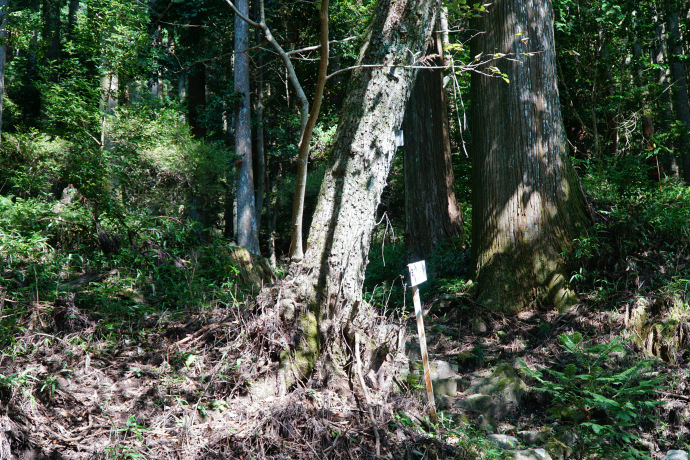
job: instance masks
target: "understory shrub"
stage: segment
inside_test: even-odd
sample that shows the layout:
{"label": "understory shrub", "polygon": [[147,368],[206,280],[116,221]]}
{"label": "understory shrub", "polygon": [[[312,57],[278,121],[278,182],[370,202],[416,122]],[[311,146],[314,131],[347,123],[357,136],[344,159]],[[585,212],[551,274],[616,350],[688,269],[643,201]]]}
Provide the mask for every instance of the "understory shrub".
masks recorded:
{"label": "understory shrub", "polygon": [[655,391],[663,384],[663,379],[651,370],[651,362],[644,360],[631,363],[627,358],[623,340],[617,338],[608,343],[588,346],[581,334],[577,333],[559,335],[561,345],[567,353],[568,363],[560,370],[546,368],[531,370],[523,362],[523,370],[537,382],[533,388],[550,396],[551,402],[546,414],[558,422],[556,437],[569,436],[577,440],[574,446],[579,458],[608,458],[613,459],[652,458],[642,451],[635,430],[654,425],[654,408],[660,404]]}

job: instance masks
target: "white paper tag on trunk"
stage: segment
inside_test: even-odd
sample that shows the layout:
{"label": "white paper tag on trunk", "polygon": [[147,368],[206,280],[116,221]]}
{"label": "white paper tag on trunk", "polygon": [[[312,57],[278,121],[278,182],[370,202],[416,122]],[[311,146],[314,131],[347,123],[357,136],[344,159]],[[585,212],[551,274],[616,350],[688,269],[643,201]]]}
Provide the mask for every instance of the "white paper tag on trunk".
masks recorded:
{"label": "white paper tag on trunk", "polygon": [[408,268],[410,273],[411,286],[415,286],[424,282],[427,280],[427,277],[425,265],[425,261],[424,260],[414,263],[408,264]]}
{"label": "white paper tag on trunk", "polygon": [[404,146],[404,135],[403,130],[398,130],[395,135],[395,139],[396,147],[399,147]]}

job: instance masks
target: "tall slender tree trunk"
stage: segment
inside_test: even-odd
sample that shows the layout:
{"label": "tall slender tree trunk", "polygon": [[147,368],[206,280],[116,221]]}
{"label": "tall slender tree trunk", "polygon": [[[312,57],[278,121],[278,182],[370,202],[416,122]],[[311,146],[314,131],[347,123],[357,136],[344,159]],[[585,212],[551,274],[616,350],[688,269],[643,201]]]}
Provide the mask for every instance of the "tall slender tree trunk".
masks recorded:
{"label": "tall slender tree trunk", "polygon": [[200,140],[206,136],[206,126],[203,119],[203,115],[206,104],[206,89],[207,79],[206,66],[202,63],[197,63],[192,66],[189,72],[188,78],[187,105],[189,116],[189,123],[192,135]]}
{"label": "tall slender tree trunk", "polygon": [[[60,52],[61,20],[60,16],[61,2],[57,0],[42,0],[42,7],[43,22],[42,35],[45,47],[43,55],[41,75],[48,83],[55,83],[59,81],[60,75],[59,69],[60,61]],[[41,117],[44,122],[49,122],[45,98],[41,97]]]}
{"label": "tall slender tree trunk", "polygon": [[0,0],[0,137],[2,132],[2,121],[3,109],[4,93],[5,71],[5,67],[7,47],[7,24],[9,0]]}
{"label": "tall slender tree trunk", "polygon": [[[38,64],[39,42],[39,34],[37,29],[32,34],[30,41],[27,59],[27,69],[23,79],[24,92],[23,93],[23,108],[22,112],[24,125],[31,127],[36,126],[41,112],[41,96],[38,87]],[[41,3],[38,1],[34,1],[31,6],[35,13],[39,13],[41,9]]]}
{"label": "tall slender tree trunk", "polygon": [[67,39],[73,41],[76,39],[76,34],[77,14],[79,10],[80,0],[68,0],[68,9],[67,32]]}
{"label": "tall slender tree trunk", "polygon": [[[259,224],[255,204],[251,130],[251,111],[249,69],[249,57],[247,53],[249,46],[249,25],[236,14],[234,22],[234,48],[235,52],[234,73],[234,88],[239,97],[236,103],[235,128],[235,152],[239,159],[239,164],[236,181],[237,205],[238,212],[237,223],[238,244],[253,254],[259,254],[258,228]],[[241,0],[235,3],[239,11],[247,17],[249,13],[248,0]]]}
{"label": "tall slender tree trunk", "polygon": [[[255,188],[255,204],[259,230],[261,227],[261,218],[264,202],[266,175],[265,141],[264,136],[264,68],[263,54],[260,51],[256,59],[256,91],[255,96],[254,111],[256,123],[255,130],[255,151],[254,166]],[[260,20],[260,14],[258,6],[258,2],[254,1],[251,6],[254,11],[254,17]],[[261,31],[257,29],[255,32],[256,42],[262,41]]]}
{"label": "tall slender tree trunk", "polygon": [[[462,228],[461,214],[456,202],[454,176],[452,166],[446,92],[443,87],[443,69],[419,70],[415,84],[407,106],[402,126],[404,142],[405,210],[407,252],[411,261],[424,259],[429,256],[437,244],[446,239],[458,235]],[[428,62],[432,66],[443,66],[443,48],[440,33],[437,32],[428,51],[429,55],[438,56]]]}
{"label": "tall slender tree trunk", "polygon": [[61,2],[57,0],[43,0],[43,32],[42,30],[43,39],[47,45],[44,56],[45,63],[50,64],[55,64],[59,62],[60,52],[61,23],[60,16]]}
{"label": "tall slender tree trunk", "polygon": [[649,103],[649,94],[648,85],[649,81],[644,74],[644,65],[643,60],[644,56],[640,38],[641,34],[641,30],[638,18],[639,12],[635,11],[633,14],[633,70],[632,75],[635,86],[642,89],[641,101],[642,111],[641,116],[642,120],[641,127],[642,129],[641,133],[644,140],[644,144],[646,152],[648,170],[647,175],[650,179],[658,181],[663,177],[663,166],[658,155],[653,152],[655,147],[653,142],[654,130],[655,132],[653,113]]}
{"label": "tall slender tree trunk", "polygon": [[614,76],[612,70],[614,64],[611,59],[608,41],[604,30],[602,28],[599,32],[600,59],[601,69],[603,76],[602,81],[605,82],[606,88],[605,120],[606,124],[606,148],[608,156],[613,158],[618,155],[619,145],[618,105],[615,101],[615,96],[616,92]]}
{"label": "tall slender tree trunk", "polygon": [[[655,15],[656,27],[655,32],[654,47],[652,51],[652,63],[657,65],[657,79],[659,87],[658,103],[657,104],[660,109],[658,116],[658,124],[661,130],[668,130],[673,117],[671,100],[669,88],[670,74],[666,49],[667,34],[666,33],[666,26],[661,8],[658,8]],[[680,169],[675,153],[664,150],[661,163],[666,175],[670,177],[680,178]]]}
{"label": "tall slender tree trunk", "polygon": [[680,34],[679,19],[678,11],[670,11],[668,18],[668,34],[671,50],[671,60],[670,64],[671,70],[674,101],[674,106],[677,120],[681,122],[685,127],[685,131],[680,137],[678,148],[683,169],[683,178],[686,183],[690,185],[690,105],[688,99],[687,78],[682,43]]}
{"label": "tall slender tree trunk", "polygon": [[298,338],[291,350],[285,350],[281,358],[281,372],[283,388],[310,373],[319,357],[323,357],[320,377],[330,381],[330,377],[341,375],[346,361],[347,340],[351,340],[356,329],[371,322],[373,315],[361,307],[362,288],[375,216],[396,149],[395,135],[401,124],[406,104],[413,86],[416,70],[406,67],[415,63],[415,56],[422,55],[431,32],[438,5],[437,0],[379,0],[359,58],[360,67],[353,71],[329,163],[318,198],[303,260],[292,264],[288,283],[297,294],[295,301],[305,305],[295,321]]}
{"label": "tall slender tree trunk", "polygon": [[568,160],[557,85],[554,44],[552,4],[547,0],[496,0],[478,21],[477,30],[485,31],[472,41],[472,55],[492,56],[496,53],[510,54],[511,58],[493,62],[509,80],[472,73],[473,193],[473,259],[476,265],[480,303],[497,310],[516,311],[528,306],[535,298],[565,309],[577,300],[568,286],[568,274],[561,256],[586,220],[585,209],[577,178]]}

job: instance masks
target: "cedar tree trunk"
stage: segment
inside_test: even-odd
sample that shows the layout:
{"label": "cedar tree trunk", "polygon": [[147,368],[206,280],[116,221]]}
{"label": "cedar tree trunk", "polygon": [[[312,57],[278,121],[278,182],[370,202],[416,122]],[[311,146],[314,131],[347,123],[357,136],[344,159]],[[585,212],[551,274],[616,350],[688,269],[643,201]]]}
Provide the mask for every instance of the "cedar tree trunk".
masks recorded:
{"label": "cedar tree trunk", "polygon": [[[419,69],[415,84],[407,106],[402,126],[404,137],[404,149],[406,245],[410,262],[427,258],[439,242],[458,235],[462,229],[461,213],[456,203],[454,177],[451,159],[450,137],[447,110],[447,100],[443,84],[443,69]],[[430,66],[443,66],[441,36],[429,47],[429,54],[438,56],[428,62]]]}
{"label": "cedar tree trunk", "polygon": [[511,81],[507,83],[501,78],[474,73],[472,77],[473,125],[473,237],[472,250],[478,276],[480,302],[490,308],[505,311],[517,311],[535,299],[544,300],[563,309],[577,301],[567,282],[568,277],[561,255],[586,221],[585,209],[577,178],[567,158],[557,84],[555,60],[552,6],[550,0],[496,0],[479,21],[478,29],[486,32],[478,35],[472,44],[472,55],[492,56],[496,53],[510,54],[510,59],[499,59],[492,62]]}

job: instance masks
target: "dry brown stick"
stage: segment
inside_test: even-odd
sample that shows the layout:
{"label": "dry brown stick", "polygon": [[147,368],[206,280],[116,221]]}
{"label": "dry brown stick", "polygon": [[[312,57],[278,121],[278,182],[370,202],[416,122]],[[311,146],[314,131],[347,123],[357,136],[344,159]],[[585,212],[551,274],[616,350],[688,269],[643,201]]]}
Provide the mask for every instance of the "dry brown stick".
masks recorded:
{"label": "dry brown stick", "polygon": [[671,397],[669,398],[679,399],[687,401],[690,401],[690,396],[660,391],[656,392],[661,395]]}
{"label": "dry brown stick", "polygon": [[210,329],[214,327],[230,326],[233,323],[226,322],[222,323],[211,323],[201,328],[193,333],[182,339],[178,341],[173,344],[179,346],[195,338],[198,338]]}
{"label": "dry brown stick", "polygon": [[355,355],[357,366],[357,372],[363,391],[368,408],[368,412],[371,419],[376,441],[376,453],[377,457],[381,457],[381,449],[380,436],[378,431],[377,424],[374,414],[367,386],[366,385],[362,371],[362,367],[359,350],[359,333],[355,333]]}

